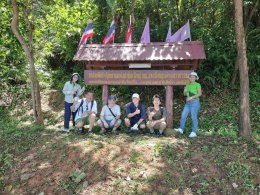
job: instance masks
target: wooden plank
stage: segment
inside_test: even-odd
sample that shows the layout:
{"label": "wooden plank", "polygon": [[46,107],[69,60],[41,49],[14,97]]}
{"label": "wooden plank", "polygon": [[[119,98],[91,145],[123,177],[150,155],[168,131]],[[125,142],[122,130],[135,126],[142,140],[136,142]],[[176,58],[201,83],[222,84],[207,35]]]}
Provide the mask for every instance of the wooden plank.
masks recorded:
{"label": "wooden plank", "polygon": [[87,85],[144,85],[144,86],[148,85],[155,86],[178,85],[185,85],[189,82],[188,77],[192,70],[84,70],[84,80]]}
{"label": "wooden plank", "polygon": [[166,86],[166,101],[165,99],[166,103],[167,117],[166,124],[167,122],[167,128],[173,128],[173,87],[171,86]]}

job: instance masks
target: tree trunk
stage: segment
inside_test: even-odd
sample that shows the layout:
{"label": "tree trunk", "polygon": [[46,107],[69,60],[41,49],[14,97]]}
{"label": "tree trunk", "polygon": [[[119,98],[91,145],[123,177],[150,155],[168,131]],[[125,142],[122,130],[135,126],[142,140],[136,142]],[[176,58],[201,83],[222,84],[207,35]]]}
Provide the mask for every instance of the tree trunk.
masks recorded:
{"label": "tree trunk", "polygon": [[239,135],[242,137],[250,138],[251,136],[250,114],[249,103],[249,82],[248,69],[246,52],[246,48],[245,35],[243,23],[243,1],[241,0],[234,0],[235,12],[235,28],[236,34],[237,56],[237,60],[239,69],[240,83],[240,109],[239,116],[240,114],[239,121]]}
{"label": "tree trunk", "polygon": [[28,24],[28,37],[29,43],[26,43],[24,38],[23,38],[18,30],[19,24],[18,26],[19,18],[19,13],[17,4],[16,0],[12,0],[13,16],[11,27],[13,33],[18,40],[22,47],[25,53],[27,58],[30,65],[30,74],[32,91],[31,92],[33,108],[33,112],[35,123],[39,124],[43,124],[43,117],[41,109],[41,100],[40,96],[39,83],[37,79],[35,68],[33,51],[32,50],[32,34],[33,28],[32,30],[32,25],[28,23],[28,15],[25,15],[27,24]]}
{"label": "tree trunk", "polygon": [[[251,21],[254,14],[257,9],[258,3],[259,5],[260,0],[257,0],[254,5],[248,17],[246,16],[245,15],[244,27],[245,29],[244,30],[245,34],[247,34],[248,26],[250,22]],[[236,60],[236,62],[232,76],[231,85],[234,86],[237,78],[238,71],[239,67],[238,69],[238,63]],[[247,7],[247,13],[246,11],[245,13],[248,14],[248,9]]]}

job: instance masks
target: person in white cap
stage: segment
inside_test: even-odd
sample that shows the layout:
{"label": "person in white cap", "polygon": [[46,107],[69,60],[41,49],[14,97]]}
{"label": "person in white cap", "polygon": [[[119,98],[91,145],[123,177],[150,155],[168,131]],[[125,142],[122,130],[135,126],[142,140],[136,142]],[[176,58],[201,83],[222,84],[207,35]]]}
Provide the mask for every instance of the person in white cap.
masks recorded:
{"label": "person in white cap", "polygon": [[144,104],[140,102],[140,98],[139,94],[135,93],[132,96],[132,102],[128,103],[126,109],[126,113],[125,124],[128,128],[128,133],[130,133],[132,131],[139,131],[141,128],[142,130],[146,128],[144,121],[146,117],[146,110]]}
{"label": "person in white cap", "polygon": [[66,82],[63,88],[63,92],[65,96],[64,101],[64,127],[63,131],[65,132],[69,132],[69,124],[71,116],[72,113],[72,116],[73,126],[75,126],[75,115],[72,111],[71,113],[71,106],[73,105],[74,99],[75,98],[77,98],[82,95],[85,89],[84,86],[82,89],[79,84],[80,77],[78,73],[73,73],[70,80]]}
{"label": "person in white cap", "polygon": [[199,79],[199,78],[196,72],[191,72],[189,76],[189,79],[190,83],[189,83],[185,86],[183,94],[185,95],[183,96],[187,96],[186,103],[182,112],[180,124],[180,127],[174,130],[176,131],[182,134],[183,134],[185,126],[186,120],[189,114],[191,114],[192,122],[192,131],[189,136],[191,138],[193,138],[197,136],[198,122],[198,115],[200,108],[200,103],[199,98],[202,94],[201,85],[197,82],[195,81]]}

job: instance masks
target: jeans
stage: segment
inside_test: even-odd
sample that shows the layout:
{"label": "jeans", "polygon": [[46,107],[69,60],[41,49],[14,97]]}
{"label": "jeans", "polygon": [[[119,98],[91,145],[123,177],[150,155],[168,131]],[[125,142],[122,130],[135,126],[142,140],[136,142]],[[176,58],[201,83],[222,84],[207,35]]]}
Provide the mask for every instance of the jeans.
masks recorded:
{"label": "jeans", "polygon": [[187,117],[188,117],[189,113],[191,113],[192,123],[192,132],[196,133],[197,132],[198,124],[198,113],[200,109],[200,101],[198,100],[194,100],[192,101],[186,102],[185,106],[182,112],[180,124],[180,128],[183,130],[184,130]]}
{"label": "jeans", "polygon": [[72,103],[67,103],[65,100],[64,105],[64,112],[65,110],[64,115],[64,129],[69,129],[69,124],[71,116],[72,113],[73,126],[75,126],[75,119],[74,121],[75,117],[75,112],[71,112],[71,108],[70,107],[74,104]]}

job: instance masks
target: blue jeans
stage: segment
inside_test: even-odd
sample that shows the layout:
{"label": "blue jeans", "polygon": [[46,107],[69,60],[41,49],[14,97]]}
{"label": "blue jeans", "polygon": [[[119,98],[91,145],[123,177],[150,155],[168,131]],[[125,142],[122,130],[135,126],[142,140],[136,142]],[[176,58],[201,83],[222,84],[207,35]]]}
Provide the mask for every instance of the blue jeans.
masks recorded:
{"label": "blue jeans", "polygon": [[189,113],[191,113],[192,123],[192,132],[197,132],[198,124],[198,113],[200,109],[200,101],[198,100],[194,100],[192,101],[186,102],[184,109],[183,109],[180,123],[180,127],[183,131],[184,130],[187,117],[188,117]]}
{"label": "blue jeans", "polygon": [[71,112],[71,108],[70,107],[74,104],[72,103],[67,103],[65,100],[64,103],[64,129],[69,129],[69,124],[71,116],[72,113],[73,126],[75,126],[75,119],[74,121],[75,117],[75,112]]}

